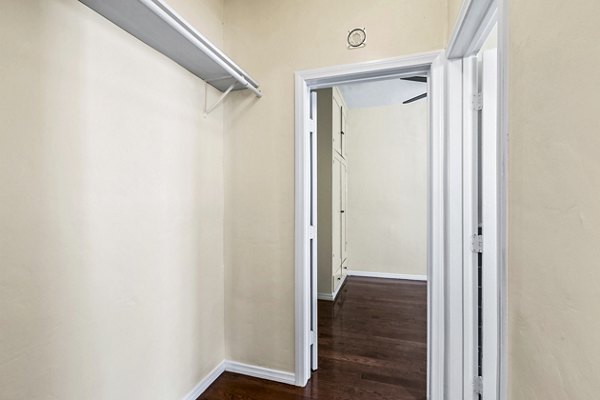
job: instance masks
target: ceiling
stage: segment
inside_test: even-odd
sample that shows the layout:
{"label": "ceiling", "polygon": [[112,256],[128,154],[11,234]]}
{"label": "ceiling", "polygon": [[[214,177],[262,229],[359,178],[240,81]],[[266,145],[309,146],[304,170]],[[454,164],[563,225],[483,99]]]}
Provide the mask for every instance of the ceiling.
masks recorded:
{"label": "ceiling", "polygon": [[347,105],[350,109],[355,108],[361,108],[385,106],[389,105],[398,104],[426,92],[427,88],[427,84],[423,83],[403,80],[399,78],[392,78],[394,79],[346,84],[337,86],[341,93]]}

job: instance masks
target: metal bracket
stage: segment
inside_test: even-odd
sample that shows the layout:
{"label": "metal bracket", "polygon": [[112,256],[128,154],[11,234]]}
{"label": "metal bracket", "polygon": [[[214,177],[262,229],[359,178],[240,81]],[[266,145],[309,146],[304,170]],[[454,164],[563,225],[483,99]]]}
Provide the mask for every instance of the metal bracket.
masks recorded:
{"label": "metal bracket", "polygon": [[315,120],[311,118],[310,120],[309,118],[309,131],[312,132],[316,132],[316,124]]}
{"label": "metal bracket", "polygon": [[472,102],[473,106],[473,110],[478,111],[482,110],[483,106],[483,97],[481,92],[473,95],[473,100]]}
{"label": "metal bracket", "polygon": [[477,253],[482,253],[483,251],[483,237],[484,236],[475,234],[473,235],[472,236],[472,243],[471,248],[472,246],[472,252]]}
{"label": "metal bracket", "polygon": [[236,83],[232,83],[228,88],[211,107],[207,107],[207,96],[208,90],[205,89],[205,109],[204,111],[205,115],[206,115],[212,112],[218,105],[222,103],[228,94],[233,90],[236,85]]}
{"label": "metal bracket", "polygon": [[475,395],[476,394],[484,395],[483,394],[483,378],[480,376],[478,376],[474,378],[473,387]]}

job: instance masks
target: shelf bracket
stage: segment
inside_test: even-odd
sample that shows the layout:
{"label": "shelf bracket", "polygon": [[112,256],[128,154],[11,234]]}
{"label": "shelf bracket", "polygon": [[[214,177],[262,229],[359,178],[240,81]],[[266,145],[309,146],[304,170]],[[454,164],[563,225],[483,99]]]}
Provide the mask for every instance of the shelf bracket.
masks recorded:
{"label": "shelf bracket", "polygon": [[208,107],[207,108],[208,100],[207,102],[208,93],[208,89],[206,86],[205,93],[205,108],[204,112],[206,116],[207,115],[211,113],[218,105],[222,103],[228,94],[233,90],[236,85],[236,83],[232,83],[227,89],[212,106]]}

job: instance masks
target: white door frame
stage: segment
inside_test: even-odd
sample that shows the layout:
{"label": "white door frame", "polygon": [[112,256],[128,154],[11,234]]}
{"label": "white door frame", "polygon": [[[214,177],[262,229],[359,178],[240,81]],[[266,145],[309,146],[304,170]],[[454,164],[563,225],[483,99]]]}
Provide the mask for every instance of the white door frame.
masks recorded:
{"label": "white door frame", "polygon": [[[446,308],[449,297],[462,306],[462,292],[448,293],[445,289],[445,262],[448,236],[445,227],[448,213],[458,212],[462,222],[462,202],[458,210],[449,210],[446,198],[447,145],[461,147],[461,142],[446,143],[445,118],[447,65],[443,52],[437,51],[405,57],[297,72],[295,76],[295,367],[296,385],[305,386],[311,374],[310,344],[311,307],[313,307],[310,288],[311,282],[309,241],[317,235],[310,226],[310,167],[309,163],[310,107],[310,91],[344,83],[429,73],[430,134],[429,149],[428,276],[428,398],[432,400],[442,400],[444,396],[445,372],[448,367],[444,349],[447,345],[450,349],[456,344],[462,346],[462,330],[458,342],[446,336]],[[459,239],[461,253],[464,244]],[[458,74],[459,81],[463,78]],[[462,375],[460,382],[462,388]]]}
{"label": "white door frame", "polygon": [[497,48],[483,51],[482,58],[481,82],[483,107],[481,121],[481,180],[482,205],[481,218],[483,226],[483,234],[482,243],[483,249],[481,286],[485,295],[482,300],[483,328],[483,338],[482,342],[483,354],[483,370],[482,385],[483,397],[487,400],[499,400],[499,390],[497,377],[499,372],[499,324],[498,259],[498,228],[498,185],[499,173],[497,121],[498,121],[498,78]]}
{"label": "white door frame", "polygon": [[295,78],[296,99],[295,144],[295,319],[295,367],[296,385],[305,386],[310,376],[310,275],[307,244],[310,233],[308,228],[309,182],[307,159],[308,150],[309,90],[350,82],[380,79],[387,76],[409,75],[431,68],[430,81],[429,226],[428,267],[428,400],[457,399],[471,400],[476,398],[474,391],[474,355],[475,333],[472,320],[476,295],[468,290],[472,288],[474,255],[471,251],[471,235],[476,232],[474,203],[476,161],[473,155],[476,143],[472,106],[476,69],[469,57],[479,51],[494,23],[498,23],[498,150],[497,190],[498,222],[494,228],[497,236],[496,258],[498,267],[498,299],[497,321],[498,331],[496,361],[498,375],[494,377],[498,400],[507,400],[507,291],[506,287],[507,183],[508,97],[507,60],[507,0],[465,0],[447,51],[449,61],[441,51],[387,60],[298,72]]}
{"label": "white door frame", "polygon": [[[476,323],[478,316],[478,254],[473,252],[470,246],[465,246],[463,257],[464,272],[463,276],[464,298],[463,320],[464,324],[464,362],[464,380],[463,384],[464,400],[477,400],[478,396],[474,389],[474,377],[478,376],[478,327]],[[463,228],[463,240],[468,243],[474,234],[478,234],[479,222],[479,212],[478,207],[479,199],[478,148],[478,113],[471,107],[464,107],[463,114]],[[477,71],[478,66],[476,57],[463,58],[463,99],[471,99],[478,92]]]}
{"label": "white door frame", "polygon": [[[464,226],[463,230],[465,241],[477,228],[477,217],[473,214],[471,205],[474,201],[478,189],[476,175],[477,161],[476,155],[477,136],[476,113],[470,104],[474,94],[478,92],[477,85],[477,66],[474,57],[480,50],[493,26],[497,23],[498,35],[498,72],[497,147],[493,153],[497,167],[495,171],[488,170],[493,176],[481,177],[488,182],[495,182],[495,187],[497,223],[484,227],[484,254],[495,261],[497,270],[496,283],[497,291],[495,301],[498,306],[493,315],[486,315],[488,321],[494,319],[487,329],[493,329],[497,332],[492,343],[487,342],[487,349],[491,347],[493,360],[487,359],[484,363],[492,363],[496,374],[491,381],[484,379],[483,385],[495,386],[490,397],[489,388],[482,388],[489,398],[504,400],[508,399],[507,388],[507,270],[506,264],[507,248],[507,180],[508,126],[508,64],[507,60],[508,32],[508,0],[464,0],[447,51],[448,58],[463,61],[463,123],[464,161],[463,170]],[[464,277],[465,296],[464,323],[464,386],[465,400],[472,400],[478,398],[471,389],[473,385],[472,377],[477,375],[474,369],[476,355],[472,350],[477,343],[476,328],[473,324],[476,300],[476,294],[469,290],[473,285],[477,262],[476,257],[469,250],[465,248],[464,259],[465,272]],[[485,235],[491,231],[494,238],[493,246],[485,244]],[[484,317],[484,331],[486,322]]]}

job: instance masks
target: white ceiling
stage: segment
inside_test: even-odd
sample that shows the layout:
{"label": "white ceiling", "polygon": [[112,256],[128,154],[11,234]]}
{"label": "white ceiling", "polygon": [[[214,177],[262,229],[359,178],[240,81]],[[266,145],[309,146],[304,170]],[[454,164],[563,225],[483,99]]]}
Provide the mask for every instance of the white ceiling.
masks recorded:
{"label": "white ceiling", "polygon": [[401,103],[409,99],[426,92],[427,84],[423,83],[403,80],[399,78],[394,79],[347,84],[338,86],[339,89],[346,103],[349,108],[362,108],[384,106]]}

